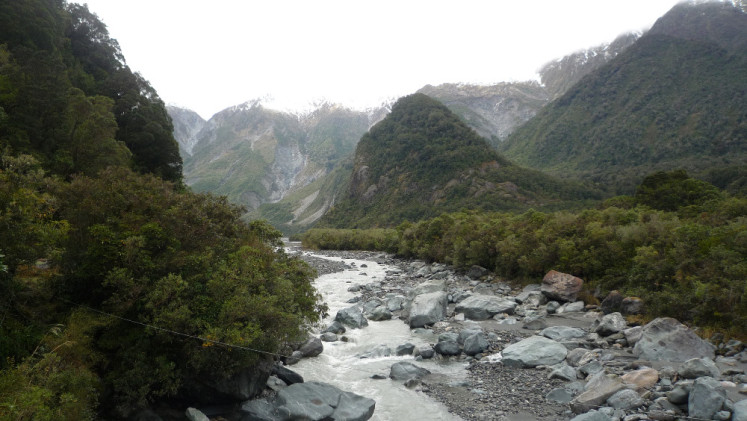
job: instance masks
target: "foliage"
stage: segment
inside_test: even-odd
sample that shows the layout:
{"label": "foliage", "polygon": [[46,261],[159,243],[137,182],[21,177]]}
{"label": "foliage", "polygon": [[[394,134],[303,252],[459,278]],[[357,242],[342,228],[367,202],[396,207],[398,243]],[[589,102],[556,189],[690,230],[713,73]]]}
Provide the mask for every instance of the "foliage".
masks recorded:
{"label": "foliage", "polygon": [[317,250],[360,250],[379,251],[396,252],[399,240],[396,229],[387,229],[375,228],[366,230],[348,229],[311,229],[302,234],[300,237],[304,247]]}
{"label": "foliage", "polygon": [[660,172],[647,176],[638,187],[635,194],[635,200],[639,203],[659,210],[674,211],[686,206],[701,206],[708,202],[720,198],[720,191],[714,186],[706,182],[688,177],[687,173],[682,169],[669,172]]}

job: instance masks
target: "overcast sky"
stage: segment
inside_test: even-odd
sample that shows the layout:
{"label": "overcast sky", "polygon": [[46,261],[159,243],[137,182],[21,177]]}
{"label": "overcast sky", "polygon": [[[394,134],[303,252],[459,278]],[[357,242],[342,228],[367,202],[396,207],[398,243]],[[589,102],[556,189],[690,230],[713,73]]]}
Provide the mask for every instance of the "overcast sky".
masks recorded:
{"label": "overcast sky", "polygon": [[272,98],[271,107],[297,109],[323,99],[359,108],[378,105],[384,100],[412,93],[427,84],[458,83],[490,84],[505,81],[521,81],[534,78],[541,65],[572,52],[605,43],[626,32],[647,29],[679,0],[460,0],[456,1],[414,0],[81,0],[107,24],[111,37],[118,40],[129,66],[149,80],[165,102],[193,109],[206,119],[227,107],[258,98]]}

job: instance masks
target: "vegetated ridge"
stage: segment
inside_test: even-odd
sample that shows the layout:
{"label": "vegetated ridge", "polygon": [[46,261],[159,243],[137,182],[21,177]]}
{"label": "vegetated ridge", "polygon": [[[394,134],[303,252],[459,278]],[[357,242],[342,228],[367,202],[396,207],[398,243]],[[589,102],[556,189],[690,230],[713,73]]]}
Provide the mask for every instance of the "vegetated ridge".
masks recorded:
{"label": "vegetated ridge", "polygon": [[495,152],[487,142],[466,125],[444,105],[424,94],[414,94],[400,99],[393,107],[391,113],[362,137],[357,147],[347,194],[321,221],[321,225],[347,227],[392,226],[406,220],[412,221],[463,208],[491,210],[519,210],[531,207],[565,206],[567,201],[579,200],[595,196],[582,186],[558,181],[538,171],[522,168],[513,164]]}
{"label": "vegetated ridge", "polygon": [[562,96],[541,110],[536,117],[514,132],[498,149],[518,163],[566,177],[584,177],[613,192],[629,193],[645,174],[658,170],[683,168],[694,174],[720,181],[722,187],[744,178],[743,168],[747,159],[747,15],[729,3],[679,4],[659,19],[649,32],[612,60],[588,75]]}

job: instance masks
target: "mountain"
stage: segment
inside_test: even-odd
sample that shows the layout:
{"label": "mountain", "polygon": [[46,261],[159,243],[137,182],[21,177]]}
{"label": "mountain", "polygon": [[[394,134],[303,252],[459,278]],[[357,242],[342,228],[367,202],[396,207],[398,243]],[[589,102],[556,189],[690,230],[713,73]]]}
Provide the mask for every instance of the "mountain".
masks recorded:
{"label": "mountain", "polygon": [[629,33],[620,36],[612,42],[568,55],[544,65],[539,71],[541,84],[535,81],[519,82],[505,82],[492,85],[446,84],[435,86],[427,85],[418,91],[438,100],[448,107],[481,136],[487,139],[496,147],[516,129],[536,115],[538,111],[552,100],[562,95],[583,77],[615,57],[635,42],[640,35]]}
{"label": "mountain", "polygon": [[568,200],[576,200],[592,197],[592,193],[577,185],[560,182],[538,171],[525,169],[515,165],[495,152],[493,148],[440,102],[420,92],[400,99],[393,107],[391,113],[363,136],[357,146],[347,193],[320,221],[322,226],[349,227],[392,226],[407,220],[413,221],[460,209],[517,210],[568,205]]}
{"label": "mountain", "polygon": [[174,125],[174,136],[178,143],[182,157],[186,157],[191,155],[192,151],[198,140],[197,136],[205,125],[206,121],[198,114],[191,110],[171,105],[167,105],[166,109],[171,118]]}
{"label": "mountain", "polygon": [[[324,103],[310,113],[298,114],[267,109],[257,100],[221,111],[204,123],[196,134],[192,134],[200,125],[194,114],[174,107],[169,110],[177,128],[185,128],[176,133],[185,154],[184,176],[186,184],[196,191],[207,191],[227,196],[230,201],[243,206],[250,212],[250,216],[266,218],[286,232],[292,232],[314,222],[331,206],[336,195],[336,189],[345,183],[329,183],[339,179],[339,172],[334,172],[353,152],[359,139],[378,118],[382,118],[385,110],[356,111],[334,104]],[[332,173],[336,174],[328,180],[324,177]]]}
{"label": "mountain", "polygon": [[498,149],[521,165],[548,170],[557,175],[583,177],[611,187],[613,192],[628,194],[646,173],[682,167],[694,175],[718,168],[723,179],[724,168],[737,174],[747,159],[747,14],[727,3],[678,4],[655,23],[651,30],[618,56],[588,75],[562,96],[541,110],[536,117],[514,132]]}

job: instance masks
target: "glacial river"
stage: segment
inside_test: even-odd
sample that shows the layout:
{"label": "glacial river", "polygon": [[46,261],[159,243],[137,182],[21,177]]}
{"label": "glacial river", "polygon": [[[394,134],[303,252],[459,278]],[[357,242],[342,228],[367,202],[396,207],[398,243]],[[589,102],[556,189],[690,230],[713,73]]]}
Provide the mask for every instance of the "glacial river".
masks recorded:
{"label": "glacial river", "polygon": [[[448,376],[450,382],[466,379],[465,364],[439,362],[435,360],[414,361],[412,356],[396,356],[369,358],[361,358],[361,355],[383,345],[392,349],[392,355],[398,345],[409,343],[416,345],[436,342],[435,334],[413,334],[406,323],[398,319],[386,321],[369,321],[369,325],[361,329],[347,329],[345,335],[350,341],[324,342],[324,351],[317,357],[304,359],[290,368],[303,376],[305,380],[329,383],[343,390],[352,392],[376,400],[376,407],[372,420],[414,420],[418,419],[459,420],[461,419],[448,413],[445,406],[431,399],[423,392],[407,388],[401,383],[388,378],[391,365],[399,361],[410,361],[438,375]],[[346,302],[357,294],[347,291],[353,285],[363,285],[376,281],[383,281],[390,267],[372,261],[332,258],[311,253],[317,257],[345,262],[355,269],[320,276],[315,281],[316,287],[329,307],[329,317],[322,322],[322,329],[331,323],[338,310],[354,305]],[[387,378],[378,380],[371,377],[377,374]]]}

